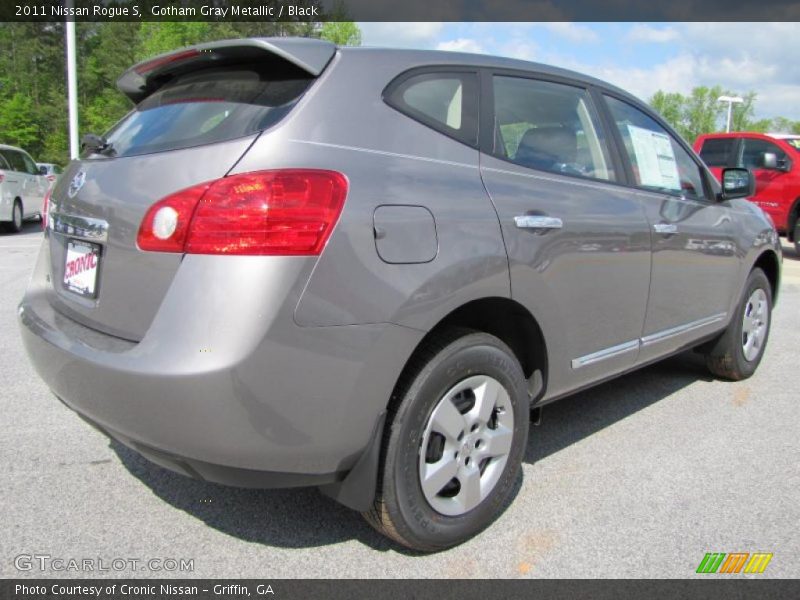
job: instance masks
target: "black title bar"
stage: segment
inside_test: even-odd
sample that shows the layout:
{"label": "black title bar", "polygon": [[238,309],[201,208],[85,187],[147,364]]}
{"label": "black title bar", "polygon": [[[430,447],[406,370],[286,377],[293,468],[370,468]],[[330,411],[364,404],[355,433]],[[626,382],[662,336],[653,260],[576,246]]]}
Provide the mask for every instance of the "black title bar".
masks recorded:
{"label": "black title bar", "polygon": [[258,21],[310,22],[327,21],[419,22],[442,21],[446,22],[601,21],[629,22],[634,21],[800,21],[800,0],[702,0],[670,0],[662,2],[647,2],[635,0],[453,0],[438,2],[425,0],[100,0],[3,0],[0,10],[0,21],[58,21],[67,19],[82,22],[119,21]]}
{"label": "black title bar", "polygon": [[190,600],[232,599],[299,600],[322,599],[326,600],[391,599],[405,598],[417,600],[491,600],[496,598],[506,600],[545,598],[549,600],[618,600],[622,598],[695,598],[735,600],[752,598],[762,600],[797,597],[800,592],[800,580],[779,580],[712,577],[701,577],[689,580],[394,580],[246,580],[170,579],[164,580],[124,579],[32,579],[0,580],[0,597],[4,600],[67,600],[82,599],[113,600],[158,600],[180,598]]}

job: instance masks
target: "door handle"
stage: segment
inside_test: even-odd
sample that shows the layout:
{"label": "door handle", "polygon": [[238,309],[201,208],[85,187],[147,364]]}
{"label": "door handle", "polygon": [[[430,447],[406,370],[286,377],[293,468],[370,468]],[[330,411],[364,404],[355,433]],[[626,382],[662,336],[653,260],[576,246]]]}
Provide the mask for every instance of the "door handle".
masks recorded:
{"label": "door handle", "polygon": [[563,226],[563,222],[560,218],[547,216],[523,215],[514,217],[515,224],[518,228],[527,229],[561,229]]}
{"label": "door handle", "polygon": [[674,234],[678,232],[677,225],[673,224],[663,223],[658,223],[653,225],[653,228],[656,233],[665,234]]}

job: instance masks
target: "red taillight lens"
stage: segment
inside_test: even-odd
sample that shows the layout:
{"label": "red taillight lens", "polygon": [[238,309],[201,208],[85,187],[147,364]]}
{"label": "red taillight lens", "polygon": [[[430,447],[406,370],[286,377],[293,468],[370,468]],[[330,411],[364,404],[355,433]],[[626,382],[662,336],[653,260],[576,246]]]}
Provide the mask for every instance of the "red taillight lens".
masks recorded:
{"label": "red taillight lens", "polygon": [[51,190],[48,190],[44,197],[41,216],[42,226],[43,230],[46,230],[48,226],[49,212],[49,206],[50,202]]}
{"label": "red taillight lens", "polygon": [[327,241],[340,215],[347,192],[347,180],[342,174],[330,171],[302,169],[289,169],[235,175],[183,190],[156,203],[146,213],[136,240],[141,250],[202,254],[277,255],[319,255]]}
{"label": "red taillight lens", "polygon": [[48,175],[47,178],[48,181],[53,182],[56,180],[56,176],[54,175]]}

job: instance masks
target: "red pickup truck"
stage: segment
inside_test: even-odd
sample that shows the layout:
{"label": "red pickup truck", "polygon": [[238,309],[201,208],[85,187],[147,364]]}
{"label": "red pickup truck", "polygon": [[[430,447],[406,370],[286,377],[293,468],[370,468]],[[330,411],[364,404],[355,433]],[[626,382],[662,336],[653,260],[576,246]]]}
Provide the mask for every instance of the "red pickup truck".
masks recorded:
{"label": "red pickup truck", "polygon": [[762,208],[772,219],[778,232],[794,243],[796,251],[800,254],[800,135],[784,134],[765,134],[746,132],[708,134],[699,136],[694,144],[694,148],[718,179],[723,168],[735,166],[749,168],[753,172],[756,183],[756,191],[750,200]]}

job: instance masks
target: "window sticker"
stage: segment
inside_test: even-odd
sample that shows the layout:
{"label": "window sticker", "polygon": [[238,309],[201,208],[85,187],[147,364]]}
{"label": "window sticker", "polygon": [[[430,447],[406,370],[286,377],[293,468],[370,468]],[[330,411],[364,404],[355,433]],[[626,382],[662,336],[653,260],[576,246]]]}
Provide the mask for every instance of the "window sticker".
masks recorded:
{"label": "window sticker", "polygon": [[638,170],[639,184],[645,186],[679,191],[681,188],[680,179],[674,152],[669,136],[664,134],[628,124],[628,128],[635,154]]}

